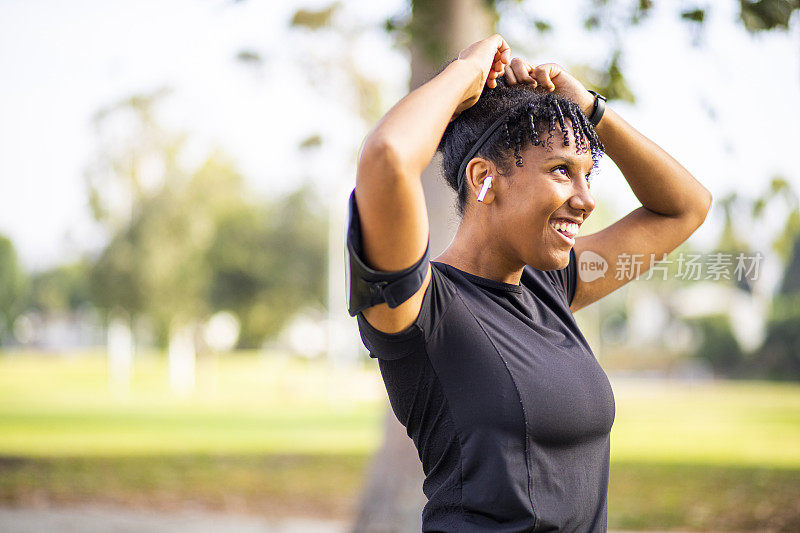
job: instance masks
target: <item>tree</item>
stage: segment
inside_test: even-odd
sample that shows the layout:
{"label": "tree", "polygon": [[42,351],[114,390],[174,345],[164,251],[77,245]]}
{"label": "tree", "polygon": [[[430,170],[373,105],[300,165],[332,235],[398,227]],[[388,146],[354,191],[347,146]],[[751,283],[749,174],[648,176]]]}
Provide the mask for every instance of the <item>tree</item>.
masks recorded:
{"label": "tree", "polygon": [[20,266],[14,245],[8,237],[0,236],[0,345],[8,342],[13,339],[13,325],[16,318],[23,310],[25,289],[27,281],[23,271]]}
{"label": "tree", "polygon": [[[176,193],[176,183],[188,180],[177,161],[184,138],[161,128],[156,119],[156,106],[170,91],[166,89],[160,89],[148,94],[134,95],[98,111],[93,122],[99,145],[95,159],[86,173],[90,208],[95,219],[107,234],[109,242],[92,265],[90,291],[94,303],[109,319],[113,313],[124,313],[132,323],[145,316],[152,315],[154,290],[153,285],[158,283],[174,262],[175,252],[155,236],[175,237],[187,231],[188,224],[179,224],[171,231],[172,198]],[[166,342],[169,317],[160,321],[153,316],[161,345]],[[169,294],[175,294],[175,287],[155,287]],[[179,248],[190,241],[177,238]]]}
{"label": "tree", "polygon": [[44,271],[35,273],[30,276],[29,289],[25,305],[26,310],[35,310],[43,313],[73,311],[91,303],[89,291],[90,267],[87,261],[82,260],[70,264],[60,265]]}
{"label": "tree", "polygon": [[[797,325],[800,320],[800,200],[789,180],[774,176],[763,192],[754,199],[745,198],[734,192],[717,201],[718,206],[723,215],[723,229],[715,250],[735,256],[741,253],[753,255],[753,247],[746,237],[752,238],[752,227],[763,227],[768,222],[783,220],[783,230],[777,234],[769,245],[785,265],[783,277],[776,293],[772,296],[770,314],[767,319],[765,341],[754,353],[745,353],[738,344],[727,315],[716,315],[690,320],[700,333],[702,341],[694,351],[694,357],[708,363],[717,375],[731,378],[800,379],[800,338]],[[752,297],[765,297],[754,273],[748,276],[731,279],[740,289],[750,292]]]}
{"label": "tree", "polygon": [[277,334],[292,316],[304,306],[324,307],[326,254],[327,248],[324,211],[319,200],[307,185],[272,203],[266,205],[239,203],[236,208],[218,214],[216,235],[207,252],[207,260],[211,270],[209,301],[214,310],[229,309],[239,317],[242,327],[239,344],[243,348],[259,347],[266,338]]}
{"label": "tree", "polygon": [[95,215],[111,236],[92,268],[92,299],[107,315],[120,308],[132,318],[145,317],[154,326],[159,346],[166,346],[175,327],[204,323],[215,311],[234,311],[242,325],[240,347],[259,347],[268,336],[275,335],[303,305],[324,306],[325,218],[321,213],[320,203],[307,186],[268,202],[253,194],[231,160],[221,151],[212,152],[201,166],[192,172],[182,169],[177,162],[185,136],[163,130],[155,119],[155,106],[168,92],[160,91],[151,95],[133,97],[98,114],[98,130],[102,131],[124,117],[131,134],[126,140],[108,144],[101,152],[90,178],[92,204]]}

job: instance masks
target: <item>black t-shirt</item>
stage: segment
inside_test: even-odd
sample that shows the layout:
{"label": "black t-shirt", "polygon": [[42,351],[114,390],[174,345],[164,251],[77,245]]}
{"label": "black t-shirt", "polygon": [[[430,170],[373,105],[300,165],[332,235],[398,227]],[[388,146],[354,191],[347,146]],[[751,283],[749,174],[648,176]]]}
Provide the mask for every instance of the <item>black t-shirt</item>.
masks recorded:
{"label": "black t-shirt", "polygon": [[615,416],[614,396],[607,378],[578,327],[569,308],[576,285],[576,257],[572,249],[568,266],[558,271],[540,271],[526,265],[519,286],[477,276],[432,260],[432,274],[417,321],[401,333],[387,334],[374,329],[360,313],[357,318],[362,341],[378,363],[394,412],[416,445],[426,477],[422,488],[429,501],[423,510],[423,530],[452,532],[606,531],[610,432]]}

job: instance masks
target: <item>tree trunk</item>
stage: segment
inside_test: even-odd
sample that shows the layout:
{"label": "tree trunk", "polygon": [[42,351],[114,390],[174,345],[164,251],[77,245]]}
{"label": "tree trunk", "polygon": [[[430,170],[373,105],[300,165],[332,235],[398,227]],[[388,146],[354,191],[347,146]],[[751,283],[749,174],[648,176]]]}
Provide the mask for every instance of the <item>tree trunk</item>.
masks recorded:
{"label": "tree trunk", "polygon": [[[358,517],[354,529],[358,533],[403,533],[421,530],[421,512],[426,500],[422,492],[423,473],[420,461],[412,441],[391,410],[387,408],[383,443],[373,460],[361,499]],[[413,90],[428,81],[451,59],[455,58],[460,50],[472,43],[493,34],[494,17],[485,0],[415,0],[413,4],[412,20],[410,26],[412,34],[411,50],[411,76],[409,90]],[[455,212],[455,194],[440,176],[440,163],[438,155],[425,170],[422,175],[430,226],[430,257],[435,258],[448,246],[457,227],[457,218]]]}

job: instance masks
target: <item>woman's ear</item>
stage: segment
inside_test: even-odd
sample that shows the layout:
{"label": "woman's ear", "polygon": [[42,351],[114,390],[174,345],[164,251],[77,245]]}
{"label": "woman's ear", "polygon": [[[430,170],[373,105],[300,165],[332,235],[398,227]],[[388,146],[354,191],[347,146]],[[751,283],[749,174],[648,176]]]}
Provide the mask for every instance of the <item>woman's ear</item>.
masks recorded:
{"label": "woman's ear", "polygon": [[494,167],[490,162],[482,158],[478,157],[471,160],[466,169],[466,173],[469,179],[471,188],[478,199],[478,202],[486,204],[492,203],[494,199],[494,191],[492,188],[492,175]]}
{"label": "woman's ear", "polygon": [[492,190],[491,198],[487,198],[487,194],[489,193],[489,189],[493,186],[492,185],[493,176],[486,176],[483,181],[480,192],[479,192],[477,197],[477,201],[483,203],[491,203],[494,197],[493,191]]}

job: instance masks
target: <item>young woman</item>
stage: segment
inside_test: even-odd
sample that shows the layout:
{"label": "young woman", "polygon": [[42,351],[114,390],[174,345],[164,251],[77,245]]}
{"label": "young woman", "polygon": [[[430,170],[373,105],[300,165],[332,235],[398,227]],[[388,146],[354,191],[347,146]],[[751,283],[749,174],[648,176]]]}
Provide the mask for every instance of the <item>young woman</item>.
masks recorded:
{"label": "young woman", "polygon": [[[613,275],[634,254],[658,260],[685,240],[705,221],[712,195],[676,161],[607,107],[601,115],[604,103],[556,63],[533,66],[518,58],[511,60],[509,47],[500,35],[495,35],[466,47],[440,74],[399,101],[369,133],[360,156],[348,238],[351,265],[362,266],[351,274],[351,314],[356,315],[363,342],[378,361],[393,410],[416,445],[426,475],[423,490],[429,500],[423,512],[424,531],[605,531],[609,457],[609,435],[616,411],[611,386],[574,320],[573,313],[619,288],[632,277]],[[643,205],[601,232],[577,237],[580,227],[596,205],[590,191],[591,172],[603,152],[610,155]],[[442,152],[444,177],[457,194],[460,225],[449,247],[433,261],[428,261],[428,222],[420,175],[437,150]],[[607,262],[607,271],[580,279],[577,258],[590,250]]]}

